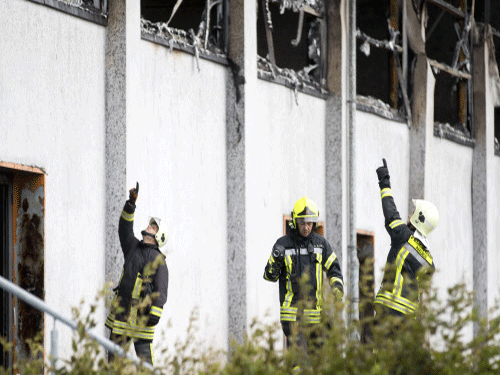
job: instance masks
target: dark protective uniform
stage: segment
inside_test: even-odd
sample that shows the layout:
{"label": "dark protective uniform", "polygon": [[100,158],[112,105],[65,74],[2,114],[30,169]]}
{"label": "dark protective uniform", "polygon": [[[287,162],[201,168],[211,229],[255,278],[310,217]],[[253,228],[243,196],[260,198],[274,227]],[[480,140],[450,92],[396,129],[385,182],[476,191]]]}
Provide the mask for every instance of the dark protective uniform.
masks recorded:
{"label": "dark protective uniform", "polygon": [[[119,237],[124,257],[124,264],[119,284],[116,290],[115,301],[118,301],[121,312],[112,307],[105,324],[111,331],[111,337],[115,342],[133,339],[137,355],[153,364],[152,342],[156,325],[160,319],[167,298],[168,286],[168,269],[165,262],[165,258],[156,245],[147,244],[139,240],[134,236],[133,225],[135,205],[127,202],[124,207],[119,222]],[[140,302],[145,302],[139,306]]]}
{"label": "dark protective uniform", "polygon": [[264,279],[273,282],[279,281],[280,307],[280,318],[285,335],[289,337],[289,322],[296,322],[298,312],[297,303],[302,297],[299,283],[302,275],[307,269],[309,273],[310,296],[314,304],[313,308],[304,310],[302,319],[307,323],[319,323],[322,309],[322,302],[323,270],[327,275],[331,288],[338,288],[343,292],[343,279],[339,262],[328,241],[318,233],[312,232],[308,238],[302,237],[295,229],[290,233],[278,239],[275,245],[280,245],[285,248],[284,261],[279,262],[271,255],[265,268]]}
{"label": "dark protective uniform", "polygon": [[402,316],[416,312],[419,300],[419,289],[418,284],[420,277],[430,277],[435,268],[431,254],[421,241],[414,237],[414,232],[401,219],[396,207],[388,179],[380,181],[381,197],[386,229],[391,237],[391,246],[388,256],[381,287],[375,299],[376,308],[380,311]]}

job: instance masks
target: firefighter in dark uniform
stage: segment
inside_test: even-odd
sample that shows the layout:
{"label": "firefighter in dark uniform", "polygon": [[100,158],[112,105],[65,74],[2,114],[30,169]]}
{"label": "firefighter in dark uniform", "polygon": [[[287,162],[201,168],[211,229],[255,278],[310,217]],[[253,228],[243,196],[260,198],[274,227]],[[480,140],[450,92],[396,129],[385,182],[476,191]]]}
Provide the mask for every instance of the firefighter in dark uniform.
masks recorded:
{"label": "firefighter in dark uniform", "polygon": [[[165,245],[168,239],[167,231],[161,224],[159,218],[151,218],[148,227],[141,232],[143,240],[138,240],[134,235],[133,228],[135,205],[139,188],[138,183],[136,187],[130,190],[129,200],[126,202],[120,217],[118,230],[120,242],[124,257],[124,264],[122,273],[110,313],[107,318],[105,325],[111,330],[110,339],[120,345],[133,339],[136,355],[152,365],[154,364],[153,342],[155,327],[159,321],[167,299],[168,283],[168,270],[165,260],[165,256],[160,252],[159,248]],[[113,353],[108,353],[108,360],[113,359]]]}
{"label": "firefighter in dark uniform", "polygon": [[388,256],[381,287],[374,302],[377,319],[383,318],[386,314],[404,317],[412,314],[416,311],[419,301],[419,281],[423,278],[429,279],[435,269],[435,265],[429,250],[429,245],[427,237],[436,227],[439,221],[439,214],[437,208],[431,203],[427,201],[414,199],[415,210],[409,217],[408,224],[402,221],[395,204],[390,184],[390,177],[385,159],[383,159],[383,166],[376,170],[380,186],[383,212],[385,219],[385,226],[391,238],[391,246]]}
{"label": "firefighter in dark uniform", "polygon": [[283,331],[289,346],[292,331],[291,326],[298,320],[298,301],[305,297],[300,292],[300,279],[305,272],[309,273],[308,282],[310,286],[309,296],[314,306],[301,312],[305,324],[316,324],[320,322],[323,298],[322,294],[323,282],[323,271],[327,276],[331,289],[338,301],[342,301],[343,293],[343,279],[339,262],[328,241],[322,236],[314,231],[317,226],[319,212],[315,203],[307,197],[303,197],[295,203],[291,216],[291,232],[277,240],[273,247],[271,255],[265,267],[264,279],[273,282],[279,281],[280,311],[280,319]]}

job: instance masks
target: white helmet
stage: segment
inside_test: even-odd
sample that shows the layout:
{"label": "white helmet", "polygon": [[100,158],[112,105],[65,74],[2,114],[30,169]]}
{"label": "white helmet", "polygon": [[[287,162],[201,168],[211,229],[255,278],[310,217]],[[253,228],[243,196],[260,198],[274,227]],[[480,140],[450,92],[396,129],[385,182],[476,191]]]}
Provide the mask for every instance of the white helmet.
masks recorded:
{"label": "white helmet", "polygon": [[439,220],[439,213],[435,205],[428,201],[423,200],[419,199],[412,199],[415,206],[415,210],[410,219],[410,221],[421,234],[426,237],[437,227]]}
{"label": "white helmet", "polygon": [[156,240],[160,249],[162,247],[167,243],[168,239],[168,232],[166,227],[161,225],[161,219],[160,219],[156,217],[151,217],[149,223],[149,225],[155,224],[158,226],[158,230],[154,237],[155,237]]}

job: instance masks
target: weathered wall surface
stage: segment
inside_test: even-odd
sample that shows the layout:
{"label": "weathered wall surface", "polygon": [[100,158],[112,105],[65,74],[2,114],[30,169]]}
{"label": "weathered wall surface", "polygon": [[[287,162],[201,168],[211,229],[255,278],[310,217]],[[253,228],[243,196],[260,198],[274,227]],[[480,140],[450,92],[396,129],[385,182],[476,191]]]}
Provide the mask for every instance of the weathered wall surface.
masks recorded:
{"label": "weathered wall surface", "polygon": [[[156,334],[157,348],[172,344],[177,337],[185,337],[191,313],[195,308],[199,309],[199,319],[196,323],[200,328],[199,335],[208,343],[220,348],[226,346],[227,326],[226,265],[226,197],[225,98],[226,66],[199,59],[199,70],[195,56],[176,51],[170,53],[167,48],[139,39],[139,33],[129,43],[132,55],[141,57],[130,60],[131,78],[129,82],[127,124],[127,189],[135,186],[136,180],[141,184],[135,219],[135,237],[142,238],[139,232],[147,226],[148,216],[157,216],[166,222],[170,230],[170,238],[164,250],[169,271],[169,294]],[[123,203],[129,194],[123,190]],[[163,332],[168,339],[160,339]]]}
{"label": "weathered wall surface", "polygon": [[[488,279],[488,306],[491,307],[498,305],[500,300],[500,277],[498,277],[498,270],[500,267],[500,253],[498,250],[500,246],[500,195],[497,190],[500,185],[500,157],[494,155],[494,146],[492,141],[489,147],[487,157],[487,165],[490,171],[488,175],[487,214],[488,225],[487,229],[488,237],[487,265]],[[497,65],[495,59],[487,59],[489,73],[486,79],[486,101],[487,133],[491,140],[493,140],[495,127],[494,107],[499,105],[498,100],[500,92],[498,84],[500,80],[498,73]],[[491,50],[489,50],[489,57],[491,56]]]}
{"label": "weathered wall surface", "polygon": [[251,119],[247,125],[246,141],[247,201],[247,281],[248,315],[249,323],[253,317],[263,317],[269,312],[269,321],[279,321],[279,300],[277,283],[271,283],[263,279],[264,269],[276,240],[283,235],[283,214],[289,215],[296,201],[305,195],[312,199],[318,205],[321,221],[325,220],[325,108],[325,100],[299,93],[297,103],[293,91],[286,87],[261,80],[257,80],[252,100]]}
{"label": "weathered wall surface", "polygon": [[473,253],[472,234],[472,204],[471,200],[472,194],[471,187],[472,165],[472,148],[460,145],[444,139],[433,137],[432,142],[432,155],[430,159],[429,188],[429,196],[424,198],[435,204],[439,211],[440,219],[438,227],[430,234],[429,239],[431,250],[436,266],[437,271],[433,279],[433,285],[439,288],[442,296],[444,296],[447,288],[461,282],[465,282],[468,289],[472,290],[472,257]]}
{"label": "weathered wall surface", "polygon": [[[91,303],[104,282],[104,222],[103,218],[104,206],[104,50],[105,28],[28,1],[3,1],[0,5],[0,73],[0,160],[43,168],[46,172],[45,219],[45,301],[67,316],[71,316],[71,307],[77,306],[82,297]],[[71,333],[60,326],[60,355],[68,354],[71,347]],[[102,306],[97,318],[104,314]]]}
{"label": "weathered wall surface", "polygon": [[390,245],[390,238],[385,228],[376,168],[383,166],[382,159],[386,159],[390,175],[392,188],[396,205],[403,220],[407,217],[409,152],[408,147],[408,140],[409,134],[407,124],[386,120],[378,116],[364,112],[358,111],[356,117],[356,229],[373,232],[374,236],[375,276],[375,288],[378,290]]}

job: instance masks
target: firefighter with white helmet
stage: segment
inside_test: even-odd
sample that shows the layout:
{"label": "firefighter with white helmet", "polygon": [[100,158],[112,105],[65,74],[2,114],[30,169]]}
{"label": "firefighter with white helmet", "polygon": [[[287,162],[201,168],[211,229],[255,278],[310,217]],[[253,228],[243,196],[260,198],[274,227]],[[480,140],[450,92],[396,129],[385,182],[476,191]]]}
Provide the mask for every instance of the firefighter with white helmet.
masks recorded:
{"label": "firefighter with white helmet", "polygon": [[[137,356],[153,365],[154,359],[152,347],[155,327],[159,321],[167,299],[168,287],[168,270],[165,260],[165,255],[161,253],[160,248],[164,246],[168,239],[168,231],[159,218],[151,217],[145,230],[141,231],[143,239],[139,240],[134,236],[133,225],[139,185],[137,182],[136,188],[129,189],[129,198],[126,202],[120,217],[118,230],[120,242],[124,257],[124,265],[119,284],[115,289],[115,298],[105,324],[111,331],[110,339],[119,344],[133,340]],[[108,353],[108,360],[113,359],[113,353]]]}
{"label": "firefighter with white helmet", "polygon": [[426,275],[430,278],[436,266],[429,251],[428,235],[437,227],[439,220],[439,214],[435,205],[430,202],[419,199],[414,199],[415,209],[406,224],[402,221],[395,204],[391,188],[389,172],[384,158],[383,165],[376,170],[378,177],[386,229],[391,237],[391,247],[387,259],[382,285],[375,299],[375,308],[378,318],[387,314],[399,316],[406,316],[415,313],[419,302],[419,281],[421,276]]}
{"label": "firefighter with white helmet", "polygon": [[[310,199],[304,196],[295,203],[291,216],[290,232],[277,240],[273,247],[272,252],[265,267],[264,279],[273,282],[279,281],[280,311],[280,319],[283,331],[289,345],[292,331],[291,325],[295,323],[300,315],[306,324],[316,324],[320,322],[323,298],[322,296],[323,272],[326,273],[331,289],[338,301],[342,301],[343,293],[343,279],[339,261],[327,240],[321,235],[315,231],[318,225],[319,211],[315,203]],[[306,271],[308,275],[308,282],[310,286],[309,299],[313,301],[313,306],[299,314],[298,307],[298,301],[308,296],[301,295],[299,282],[302,276]]]}

